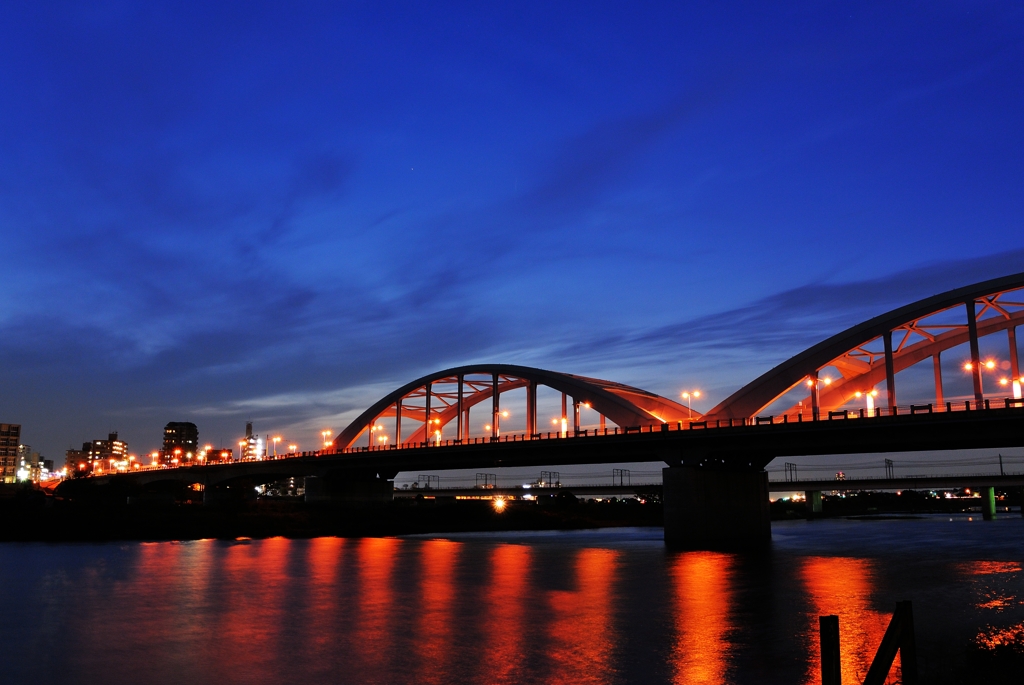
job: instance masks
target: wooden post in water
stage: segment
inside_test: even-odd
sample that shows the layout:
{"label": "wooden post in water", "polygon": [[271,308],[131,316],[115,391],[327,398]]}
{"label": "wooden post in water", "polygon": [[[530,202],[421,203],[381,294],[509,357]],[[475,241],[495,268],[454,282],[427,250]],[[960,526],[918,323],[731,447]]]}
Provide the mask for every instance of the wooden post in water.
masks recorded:
{"label": "wooden post in water", "polygon": [[841,685],[840,649],[839,626],[839,619],[837,615],[819,616],[820,638],[820,645],[821,679],[822,685]]}
{"label": "wooden post in water", "polygon": [[898,652],[901,658],[902,680],[903,685],[917,685],[918,679],[915,633],[911,601],[899,601],[892,618],[865,678],[864,685],[883,685]]}
{"label": "wooden post in water", "polygon": [[[900,654],[902,675],[901,681],[903,685],[918,685],[918,676],[915,633],[911,601],[901,601],[896,603],[896,609],[888,626],[862,685],[884,685],[897,654]],[[820,632],[820,645],[822,685],[841,685],[839,625],[838,615],[819,616]]]}

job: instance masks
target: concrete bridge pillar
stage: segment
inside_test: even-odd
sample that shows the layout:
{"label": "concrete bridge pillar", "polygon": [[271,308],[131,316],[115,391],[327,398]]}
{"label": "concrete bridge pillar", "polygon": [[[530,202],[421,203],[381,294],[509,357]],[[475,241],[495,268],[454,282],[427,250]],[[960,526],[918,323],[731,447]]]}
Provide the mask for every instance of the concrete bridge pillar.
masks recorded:
{"label": "concrete bridge pillar", "polygon": [[770,527],[768,476],[764,470],[718,470],[697,466],[681,466],[663,468],[663,490],[665,541],[668,546],[685,549],[745,549],[765,547],[770,543],[771,532]]}

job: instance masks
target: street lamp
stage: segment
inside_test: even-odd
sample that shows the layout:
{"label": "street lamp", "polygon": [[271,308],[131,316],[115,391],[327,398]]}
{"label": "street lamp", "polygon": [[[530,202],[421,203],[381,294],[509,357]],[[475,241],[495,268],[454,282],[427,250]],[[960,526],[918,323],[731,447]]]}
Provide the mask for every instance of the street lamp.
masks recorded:
{"label": "street lamp", "polygon": [[863,396],[865,397],[867,413],[868,416],[873,416],[874,412],[874,398],[878,396],[878,391],[874,388],[869,391],[863,392],[859,391],[855,392],[855,396],[859,398]]}
{"label": "street lamp", "polygon": [[247,450],[245,449],[247,445],[247,440],[240,440],[238,444],[239,446],[239,456],[240,460],[245,460],[247,454]]}
{"label": "street lamp", "polygon": [[[989,359],[983,362],[979,362],[981,373],[978,374],[979,384],[982,386],[981,391],[983,392],[983,372],[995,370],[997,365],[995,359]],[[963,367],[965,371],[969,372],[969,373],[973,371],[973,362],[969,361],[964,363]],[[1001,385],[1006,385],[1009,383],[1004,383],[1000,382]]]}
{"label": "street lamp", "polygon": [[1018,378],[1011,379],[1004,377],[999,380],[1000,386],[1007,387],[1012,387],[1012,398],[1017,400],[1022,399],[1022,389],[1021,384],[1024,379]]}
{"label": "street lamp", "polygon": [[323,443],[325,449],[330,445],[329,438],[333,431],[326,429],[320,432],[323,438]]}
{"label": "street lamp", "polygon": [[288,446],[289,452],[289,453],[294,454],[298,453],[297,452],[297,445],[295,444],[291,444]]}
{"label": "street lamp", "polygon": [[681,393],[682,398],[687,399],[688,415],[688,419],[692,419],[692,407],[691,405],[692,399],[698,398],[701,396],[701,392],[698,390],[694,390],[692,391],[685,391]]}
{"label": "street lamp", "polygon": [[281,436],[275,436],[277,437],[273,437],[272,441],[274,444],[274,455],[276,458],[277,454],[276,450],[278,444],[281,440]]}

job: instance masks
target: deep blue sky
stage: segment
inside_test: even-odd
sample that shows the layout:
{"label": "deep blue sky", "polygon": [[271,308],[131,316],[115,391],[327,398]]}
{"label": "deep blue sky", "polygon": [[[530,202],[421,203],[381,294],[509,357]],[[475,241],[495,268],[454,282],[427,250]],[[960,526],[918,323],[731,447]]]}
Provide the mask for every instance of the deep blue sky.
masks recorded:
{"label": "deep blue sky", "polygon": [[60,459],[65,448],[118,429],[135,451],[153,449],[168,420],[194,420],[204,440],[236,439],[246,418],[310,447],[321,426],[337,430],[385,391],[426,372],[473,361],[508,361],[609,378],[675,396],[682,387],[705,387],[709,406],[785,357],[868,316],[950,287],[1024,270],[1024,11],[1017,3],[663,3],[291,3],[8,3],[0,10],[0,420],[23,423],[25,441]]}

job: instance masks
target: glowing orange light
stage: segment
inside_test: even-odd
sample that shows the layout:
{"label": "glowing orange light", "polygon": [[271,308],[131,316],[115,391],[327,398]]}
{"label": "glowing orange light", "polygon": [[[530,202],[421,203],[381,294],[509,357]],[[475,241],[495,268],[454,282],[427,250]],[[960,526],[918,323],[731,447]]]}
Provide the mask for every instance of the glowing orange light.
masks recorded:
{"label": "glowing orange light", "polygon": [[989,369],[990,370],[995,368],[995,362],[992,360],[988,360],[985,364],[985,368]]}
{"label": "glowing orange light", "polygon": [[506,507],[506,500],[503,498],[497,498],[493,500],[493,506],[496,512],[500,513],[504,511]]}
{"label": "glowing orange light", "polygon": [[970,371],[973,370],[973,364],[970,362],[966,362],[963,367],[966,371]]}
{"label": "glowing orange light", "polygon": [[1005,386],[1009,384],[1009,380],[1006,378],[1001,378],[999,382],[1001,386],[1002,385]]}

